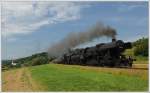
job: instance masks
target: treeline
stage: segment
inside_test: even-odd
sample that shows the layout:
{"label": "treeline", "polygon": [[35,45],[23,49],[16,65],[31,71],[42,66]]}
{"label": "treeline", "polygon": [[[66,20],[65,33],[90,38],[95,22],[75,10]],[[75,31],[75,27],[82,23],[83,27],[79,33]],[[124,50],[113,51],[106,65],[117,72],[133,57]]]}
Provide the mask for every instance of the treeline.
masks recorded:
{"label": "treeline", "polygon": [[140,39],[135,42],[133,42],[134,50],[134,55],[137,56],[146,56],[147,58],[148,54],[148,38],[143,38],[141,39]]}
{"label": "treeline", "polygon": [[43,53],[38,53],[28,57],[21,58],[14,60],[13,61],[15,63],[17,64],[13,66],[11,63],[12,63],[12,61],[12,60],[2,60],[2,70],[5,70],[15,68],[23,67],[28,66],[32,66],[44,64],[48,64],[50,60],[51,62],[52,58],[48,58],[48,53],[46,52],[41,52]]}

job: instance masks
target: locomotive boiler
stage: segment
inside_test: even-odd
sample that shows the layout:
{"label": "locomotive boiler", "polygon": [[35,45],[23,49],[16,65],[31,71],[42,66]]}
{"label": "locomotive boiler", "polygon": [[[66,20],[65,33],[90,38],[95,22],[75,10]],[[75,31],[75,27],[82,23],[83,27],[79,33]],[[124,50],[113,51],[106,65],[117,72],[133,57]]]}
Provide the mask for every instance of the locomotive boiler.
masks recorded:
{"label": "locomotive boiler", "polygon": [[78,49],[76,49],[69,51],[62,56],[60,60],[56,63],[62,64],[79,65],[97,66],[101,66],[116,67],[132,67],[132,64],[134,60],[129,56],[127,58],[124,54],[123,56],[123,52],[127,49],[133,48],[132,47],[132,46],[130,42],[123,42],[122,40],[118,40],[112,39],[112,42],[108,43],[101,43],[96,45],[96,46],[84,48]]}

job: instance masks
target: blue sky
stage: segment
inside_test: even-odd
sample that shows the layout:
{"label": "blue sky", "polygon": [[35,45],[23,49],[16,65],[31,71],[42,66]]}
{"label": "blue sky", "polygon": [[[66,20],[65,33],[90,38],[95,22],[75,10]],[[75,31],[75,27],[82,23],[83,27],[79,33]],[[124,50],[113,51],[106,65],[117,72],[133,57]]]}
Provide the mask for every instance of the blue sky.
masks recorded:
{"label": "blue sky", "polygon": [[[118,34],[116,39],[121,39],[125,41],[134,41],[142,37],[148,37],[148,2],[3,2],[2,5],[2,59],[7,59],[18,58],[27,56],[43,51],[47,51],[48,47],[49,47],[55,43],[58,42],[66,36],[71,32],[76,32],[85,31],[92,26],[98,22],[105,24],[103,25],[108,25],[116,29]],[[93,44],[103,41],[109,41],[106,37],[101,39],[95,40]]]}

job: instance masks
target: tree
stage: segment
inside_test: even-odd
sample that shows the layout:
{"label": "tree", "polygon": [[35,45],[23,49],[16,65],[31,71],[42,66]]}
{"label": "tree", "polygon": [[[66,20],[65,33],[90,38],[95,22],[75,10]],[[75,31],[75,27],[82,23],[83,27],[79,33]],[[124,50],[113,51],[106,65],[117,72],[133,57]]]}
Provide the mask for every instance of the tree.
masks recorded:
{"label": "tree", "polygon": [[148,38],[143,38],[141,39],[140,39],[133,43],[133,46],[135,46],[134,51],[134,55],[137,55],[135,56],[139,55],[144,56],[148,56]]}

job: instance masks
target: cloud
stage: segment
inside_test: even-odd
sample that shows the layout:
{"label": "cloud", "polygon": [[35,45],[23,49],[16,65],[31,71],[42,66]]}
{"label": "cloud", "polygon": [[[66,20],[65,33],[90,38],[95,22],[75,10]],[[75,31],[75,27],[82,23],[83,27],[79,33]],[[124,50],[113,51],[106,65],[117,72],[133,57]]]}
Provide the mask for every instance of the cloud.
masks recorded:
{"label": "cloud", "polygon": [[18,39],[13,37],[9,39],[8,38],[8,42],[13,42],[17,40]]}
{"label": "cloud", "polygon": [[62,22],[77,20],[81,18],[81,12],[82,8],[88,7],[85,5],[80,5],[79,3],[69,2],[3,2],[2,5],[2,36],[9,37],[19,34],[28,34],[33,32],[36,31],[43,26],[47,25],[51,25],[59,23],[64,23]]}

